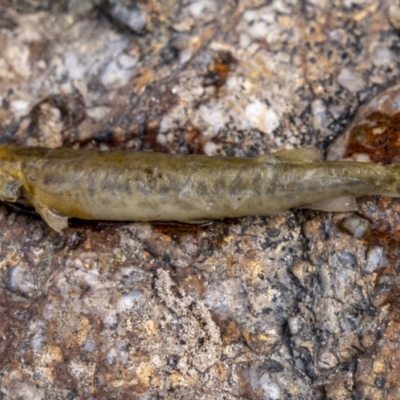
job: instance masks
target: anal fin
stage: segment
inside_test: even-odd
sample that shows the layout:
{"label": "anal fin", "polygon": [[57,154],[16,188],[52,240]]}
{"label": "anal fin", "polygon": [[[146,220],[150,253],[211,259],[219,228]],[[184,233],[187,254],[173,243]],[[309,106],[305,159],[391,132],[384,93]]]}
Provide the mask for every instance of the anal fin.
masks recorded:
{"label": "anal fin", "polygon": [[316,202],[302,206],[302,208],[305,208],[330,212],[341,212],[356,211],[357,207],[356,202],[354,197],[349,195],[344,195],[337,197],[328,199]]}

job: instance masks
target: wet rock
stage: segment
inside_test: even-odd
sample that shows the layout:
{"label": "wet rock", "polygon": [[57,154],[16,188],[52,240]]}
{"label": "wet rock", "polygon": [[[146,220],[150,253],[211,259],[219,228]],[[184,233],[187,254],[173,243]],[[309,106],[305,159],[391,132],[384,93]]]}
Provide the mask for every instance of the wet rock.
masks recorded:
{"label": "wet rock", "polygon": [[9,268],[9,271],[7,285],[8,290],[26,296],[31,297],[36,293],[37,287],[35,284],[34,276],[32,272],[30,267],[26,265],[18,265]]}
{"label": "wet rock", "polygon": [[[396,346],[399,273],[399,201],[388,198],[359,198],[357,215],[291,210],[277,216],[214,221],[209,226],[198,226],[74,220],[62,235],[51,232],[35,214],[0,206],[0,392],[10,398],[132,398],[215,398],[388,398],[399,390]],[[51,146],[62,143],[76,148],[125,149],[231,156],[257,156],[279,149],[307,146],[324,148],[345,131],[362,103],[369,107],[355,136],[346,136],[345,157],[386,163],[396,161],[398,119],[395,77],[400,75],[397,52],[400,42],[391,1],[310,1],[305,4],[288,1],[201,1],[183,2],[107,1],[64,2],[20,1],[0,12],[0,141]]]}
{"label": "wet rock", "polygon": [[129,3],[122,0],[110,0],[110,13],[113,18],[120,23],[126,26],[134,32],[141,33],[145,29],[146,25],[146,13],[138,6],[134,3],[129,4]]}
{"label": "wet rock", "polygon": [[369,229],[370,225],[369,221],[356,215],[352,215],[347,218],[344,219],[341,226],[356,238],[359,239],[363,237],[368,229]]}
{"label": "wet rock", "polygon": [[68,0],[67,3],[68,11],[73,14],[79,16],[85,16],[97,6],[101,5],[101,0]]}
{"label": "wet rock", "polygon": [[376,271],[376,270],[385,266],[389,263],[385,255],[385,250],[383,247],[377,246],[372,246],[368,251],[367,256],[366,263],[364,267],[365,272],[370,273],[372,273]]}

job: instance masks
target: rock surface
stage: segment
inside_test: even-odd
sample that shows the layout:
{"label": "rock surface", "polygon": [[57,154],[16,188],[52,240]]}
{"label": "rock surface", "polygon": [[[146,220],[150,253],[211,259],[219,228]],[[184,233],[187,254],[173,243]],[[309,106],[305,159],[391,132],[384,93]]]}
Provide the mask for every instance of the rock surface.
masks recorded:
{"label": "rock surface", "polygon": [[[357,214],[334,214],[294,209],[275,217],[216,221],[207,226],[72,221],[64,235],[55,234],[35,215],[0,204],[0,397],[7,399],[188,399],[398,399],[400,390],[398,293],[400,202],[392,198],[360,198]],[[64,145],[80,148],[128,148],[169,152],[254,156],[286,148],[314,145],[324,150],[342,133],[365,101],[372,110],[382,103],[382,89],[398,90],[393,80],[400,75],[399,9],[389,0],[297,1],[293,0],[187,1],[84,1],[10,0],[0,2],[0,141],[52,147]],[[328,153],[353,157],[357,150],[347,149],[348,135],[345,142],[334,142]],[[391,122],[391,135],[395,135],[397,125]]]}

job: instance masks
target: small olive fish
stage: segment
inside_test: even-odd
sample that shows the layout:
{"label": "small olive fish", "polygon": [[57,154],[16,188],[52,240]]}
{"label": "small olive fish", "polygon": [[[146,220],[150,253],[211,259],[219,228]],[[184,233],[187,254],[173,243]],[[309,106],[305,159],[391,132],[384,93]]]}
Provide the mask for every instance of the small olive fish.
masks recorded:
{"label": "small olive fish", "polygon": [[86,151],[63,148],[50,149],[7,144],[0,146],[0,200],[14,202],[23,200],[34,208],[53,229],[60,232],[68,226],[68,218],[128,221],[176,221],[194,223],[204,220],[257,215],[273,215],[295,207],[299,207],[330,211],[350,211],[356,209],[355,197],[374,194],[400,197],[400,166],[340,161],[322,161],[318,150],[311,148],[290,150],[253,158],[231,157],[215,157],[128,151]]}

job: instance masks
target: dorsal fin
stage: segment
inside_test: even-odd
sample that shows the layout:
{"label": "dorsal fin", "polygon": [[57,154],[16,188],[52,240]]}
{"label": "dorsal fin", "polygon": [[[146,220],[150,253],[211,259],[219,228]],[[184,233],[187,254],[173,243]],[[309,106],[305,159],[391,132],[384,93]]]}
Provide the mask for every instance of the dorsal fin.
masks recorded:
{"label": "dorsal fin", "polygon": [[290,162],[294,163],[303,162],[315,162],[322,161],[322,156],[319,150],[315,148],[301,148],[297,149],[287,150],[271,154],[279,162]]}

